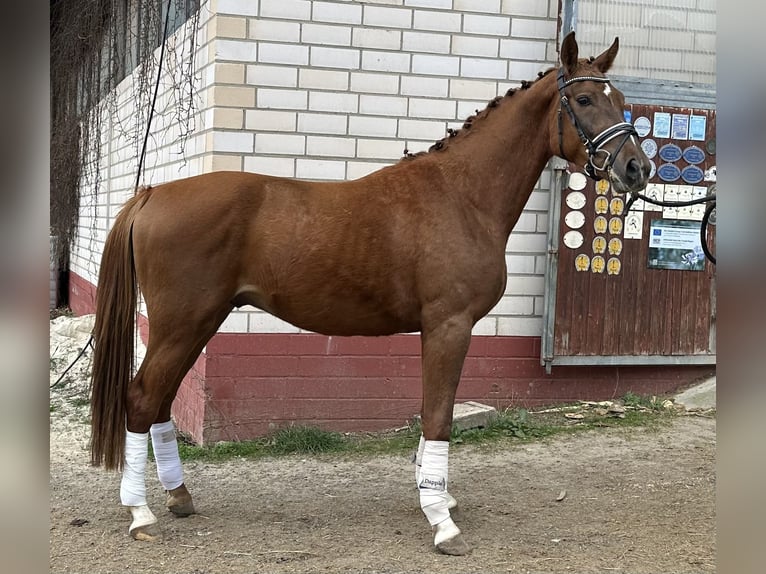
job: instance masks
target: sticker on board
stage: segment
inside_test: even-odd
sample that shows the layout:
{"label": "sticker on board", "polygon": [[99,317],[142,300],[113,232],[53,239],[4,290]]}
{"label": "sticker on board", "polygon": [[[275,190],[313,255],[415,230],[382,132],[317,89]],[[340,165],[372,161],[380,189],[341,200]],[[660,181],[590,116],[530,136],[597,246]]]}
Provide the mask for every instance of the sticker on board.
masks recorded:
{"label": "sticker on board", "polygon": [[579,191],[585,188],[587,181],[585,175],[579,172],[575,172],[570,174],[568,184],[570,189],[574,190]]}
{"label": "sticker on board", "polygon": [[607,219],[603,216],[597,216],[594,221],[594,230],[596,234],[603,234],[607,231],[608,223]]}
{"label": "sticker on board", "polygon": [[602,254],[606,251],[607,245],[606,239],[601,235],[594,237],[592,243],[592,247],[593,253],[598,254]]}
{"label": "sticker on board", "polygon": [[696,115],[691,115],[689,123],[689,139],[696,141],[704,141],[706,132],[706,116]]}
{"label": "sticker on board", "polygon": [[[664,196],[664,184],[650,184],[646,189],[645,194],[647,198],[656,201],[662,201]],[[645,211],[662,211],[662,207],[650,201],[645,201]]]}
{"label": "sticker on board", "polygon": [[688,147],[683,150],[682,156],[685,161],[690,164],[697,164],[701,163],[705,160],[706,156],[705,152],[699,147],[694,145]]}
{"label": "sticker on board", "polygon": [[670,143],[662,146],[659,150],[659,157],[666,162],[675,162],[682,158],[683,154],[681,148],[677,145]]}
{"label": "sticker on board", "polygon": [[641,116],[636,119],[634,123],[634,127],[639,136],[640,137],[644,137],[650,133],[651,129],[651,122],[648,117]]}
{"label": "sticker on board", "polygon": [[571,230],[564,234],[563,239],[564,244],[569,248],[574,249],[581,247],[584,241],[583,235],[579,231]]}
{"label": "sticker on board", "polygon": [[611,257],[607,263],[607,273],[610,275],[619,275],[621,268],[621,263],[618,257]]}
{"label": "sticker on board", "polygon": [[[671,185],[669,184],[665,186],[664,195],[664,201],[674,203],[678,201],[679,195],[679,185]],[[674,219],[678,217],[678,206],[672,205],[670,206],[662,206],[663,218]]]}
{"label": "sticker on board", "polygon": [[610,203],[610,213],[613,215],[621,215],[623,212],[625,204],[623,199],[618,197],[614,197]]}
{"label": "sticker on board", "polygon": [[[693,186],[691,185],[679,185],[678,200],[681,203],[687,203],[692,200]],[[677,217],[680,219],[691,219],[691,206],[687,205],[683,205],[678,207],[678,213]]]}
{"label": "sticker on board", "polygon": [[704,172],[699,166],[695,165],[687,165],[681,172],[681,177],[683,181],[689,184],[696,184],[702,181],[704,177]]}
{"label": "sticker on board", "polygon": [[674,114],[672,116],[672,122],[671,131],[673,139],[684,140],[688,139],[689,129],[689,115],[685,114]]}
{"label": "sticker on board", "polygon": [[642,237],[644,212],[630,212],[625,219],[624,233],[623,236],[626,239],[641,239]]}
{"label": "sticker on board", "polygon": [[582,227],[585,222],[585,218],[584,214],[580,211],[572,211],[567,213],[565,217],[565,222],[567,226],[573,229],[578,229]]}
{"label": "sticker on board", "polygon": [[610,239],[608,245],[608,250],[610,255],[620,255],[623,246],[621,239],[615,237]]}
{"label": "sticker on board", "polygon": [[641,147],[647,157],[647,158],[651,159],[655,157],[658,151],[658,147],[656,141],[652,139],[646,139],[641,142]]}
{"label": "sticker on board", "polygon": [[590,266],[590,259],[588,255],[584,254],[579,254],[575,259],[575,269],[578,271],[587,271]]}
{"label": "sticker on board", "polygon": [[665,163],[658,168],[657,173],[662,180],[668,182],[672,182],[678,180],[681,175],[681,170],[675,164],[669,163]]}
{"label": "sticker on board", "polygon": [[594,273],[603,273],[606,265],[605,259],[602,256],[598,255],[592,258],[591,264],[591,268]]}
{"label": "sticker on board", "polygon": [[565,200],[568,207],[572,209],[581,209],[585,206],[586,200],[585,194],[579,191],[575,191],[568,193]]}
{"label": "sticker on board", "polygon": [[664,112],[655,112],[654,117],[653,137],[661,139],[665,139],[670,138],[671,128],[671,114]]}

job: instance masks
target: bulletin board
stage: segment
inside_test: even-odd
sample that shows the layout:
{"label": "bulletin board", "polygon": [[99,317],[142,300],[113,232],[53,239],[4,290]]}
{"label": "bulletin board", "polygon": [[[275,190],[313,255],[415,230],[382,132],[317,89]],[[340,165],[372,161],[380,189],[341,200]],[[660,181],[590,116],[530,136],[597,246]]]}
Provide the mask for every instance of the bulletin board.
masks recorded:
{"label": "bulletin board", "polygon": [[[554,304],[552,329],[547,328],[549,340],[544,346],[544,364],[715,364],[715,265],[706,259],[700,245],[700,227],[706,204],[684,207],[661,207],[639,200],[625,213],[628,197],[614,192],[607,180],[593,181],[570,165],[561,181],[554,288],[545,294]],[[625,118],[636,127],[642,147],[652,163],[652,173],[644,194],[659,200],[680,201],[706,196],[715,191],[716,152],[715,145],[716,110],[637,104],[626,107]],[[715,253],[715,218],[707,228],[708,247]]]}

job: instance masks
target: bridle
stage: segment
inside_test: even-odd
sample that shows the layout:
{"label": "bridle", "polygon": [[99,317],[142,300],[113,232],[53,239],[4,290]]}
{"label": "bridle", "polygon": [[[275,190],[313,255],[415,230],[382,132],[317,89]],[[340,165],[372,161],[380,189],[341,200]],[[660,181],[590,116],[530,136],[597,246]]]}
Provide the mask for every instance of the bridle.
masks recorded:
{"label": "bridle", "polygon": [[[639,136],[633,125],[627,122],[620,122],[606,129],[592,139],[584,131],[574,112],[564,91],[566,87],[577,82],[590,81],[602,83],[609,83],[609,79],[604,77],[584,76],[575,77],[568,80],[564,80],[564,69],[560,68],[558,73],[557,82],[560,98],[558,121],[560,156],[566,159],[563,153],[563,126],[561,108],[565,109],[577,132],[580,139],[586,148],[588,156],[588,162],[585,167],[585,173],[594,180],[602,179],[596,175],[598,171],[608,175],[617,156],[628,139],[633,135]],[[602,147],[607,143],[620,135],[624,136],[613,154]],[[603,157],[601,165],[597,165],[597,160],[599,156]]]}

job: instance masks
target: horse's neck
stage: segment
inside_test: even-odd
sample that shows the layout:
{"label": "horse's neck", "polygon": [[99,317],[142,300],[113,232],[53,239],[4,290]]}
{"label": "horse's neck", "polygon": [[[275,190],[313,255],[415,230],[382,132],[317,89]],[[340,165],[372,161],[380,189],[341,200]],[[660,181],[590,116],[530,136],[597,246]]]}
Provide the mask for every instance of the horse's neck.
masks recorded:
{"label": "horse's neck", "polygon": [[460,190],[476,208],[488,214],[507,237],[522,211],[547,162],[552,155],[549,139],[549,118],[555,97],[554,88],[542,84],[550,84],[550,78],[545,78],[531,87],[500,99],[496,105],[477,115],[469,129],[465,130],[448,143],[449,149],[444,150],[442,168],[448,182],[464,182],[465,189]]}

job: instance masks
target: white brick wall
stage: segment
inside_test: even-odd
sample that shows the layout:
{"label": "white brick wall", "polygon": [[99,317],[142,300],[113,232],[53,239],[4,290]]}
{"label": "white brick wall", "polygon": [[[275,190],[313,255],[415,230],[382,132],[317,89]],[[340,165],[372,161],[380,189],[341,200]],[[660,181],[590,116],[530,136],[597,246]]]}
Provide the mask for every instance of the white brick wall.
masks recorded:
{"label": "white brick wall", "polygon": [[[716,84],[716,54],[715,43],[716,21],[716,0],[686,0],[633,3],[619,2],[619,9],[605,10],[602,2],[598,0],[579,0],[578,5],[578,43],[583,53],[596,55],[616,36],[620,36],[620,54],[611,72],[618,75],[633,75],[655,79],[708,84]],[[515,0],[509,0],[509,5],[515,4]]]}
{"label": "white brick wall", "polygon": [[[179,160],[169,135],[174,133],[172,113],[160,114],[156,125],[166,125],[160,150],[151,149],[145,181],[154,183],[216,169],[239,169],[271,175],[335,181],[360,177],[398,160],[406,146],[411,152],[422,151],[498,94],[554,64],[546,56],[556,37],[557,1],[515,0],[372,0],[364,2],[341,0],[216,0],[220,20],[208,10],[208,1],[203,1],[202,34],[196,66],[199,92],[197,134],[188,145],[186,164]],[[541,179],[507,245],[508,289],[496,308],[475,327],[474,333],[489,335],[540,335],[550,176],[546,173]],[[100,215],[80,222],[84,237],[79,240],[72,268],[94,284],[106,229],[132,186],[135,169],[135,142],[115,134],[109,146],[115,161],[109,168],[111,179],[101,185],[112,192],[99,195],[91,211]],[[221,329],[232,332],[297,332],[294,327],[250,308],[233,314]],[[127,122],[134,114],[131,88],[123,88],[121,116]]]}
{"label": "white brick wall", "polygon": [[[246,87],[234,85],[235,93],[217,92],[207,88],[219,74],[222,84],[230,80],[241,83],[244,79],[244,67],[238,63],[228,70],[215,68],[216,59],[225,55],[228,61],[253,61],[256,57],[255,45],[242,41],[224,39],[214,44],[207,35],[212,16],[203,2],[198,29],[194,30],[188,23],[177,30],[167,42],[176,49],[167,51],[164,63],[165,81],[161,83],[141,183],[154,184],[203,172],[206,154],[212,157],[215,148],[234,149],[238,155],[251,148],[251,134],[225,129],[214,134],[212,128],[214,121],[232,126],[235,119],[225,111],[216,118],[209,103],[218,98],[225,102],[229,98],[250,100]],[[95,285],[97,281],[100,261],[107,233],[123,203],[132,196],[141,144],[143,140],[147,112],[144,101],[137,109],[133,79],[129,77],[121,82],[101,113],[102,144],[100,165],[83,174],[81,213],[70,263],[71,271]],[[195,33],[198,48],[194,70],[195,80],[193,102],[195,111],[190,119],[193,132],[184,140],[177,122],[179,94],[170,88],[169,76],[178,77],[188,64],[189,52],[184,40]],[[258,1],[218,0],[221,12],[232,10],[239,14],[258,9]],[[241,73],[230,74],[237,66],[241,67]],[[244,114],[241,105],[237,113]],[[159,47],[154,54],[159,57]]]}

